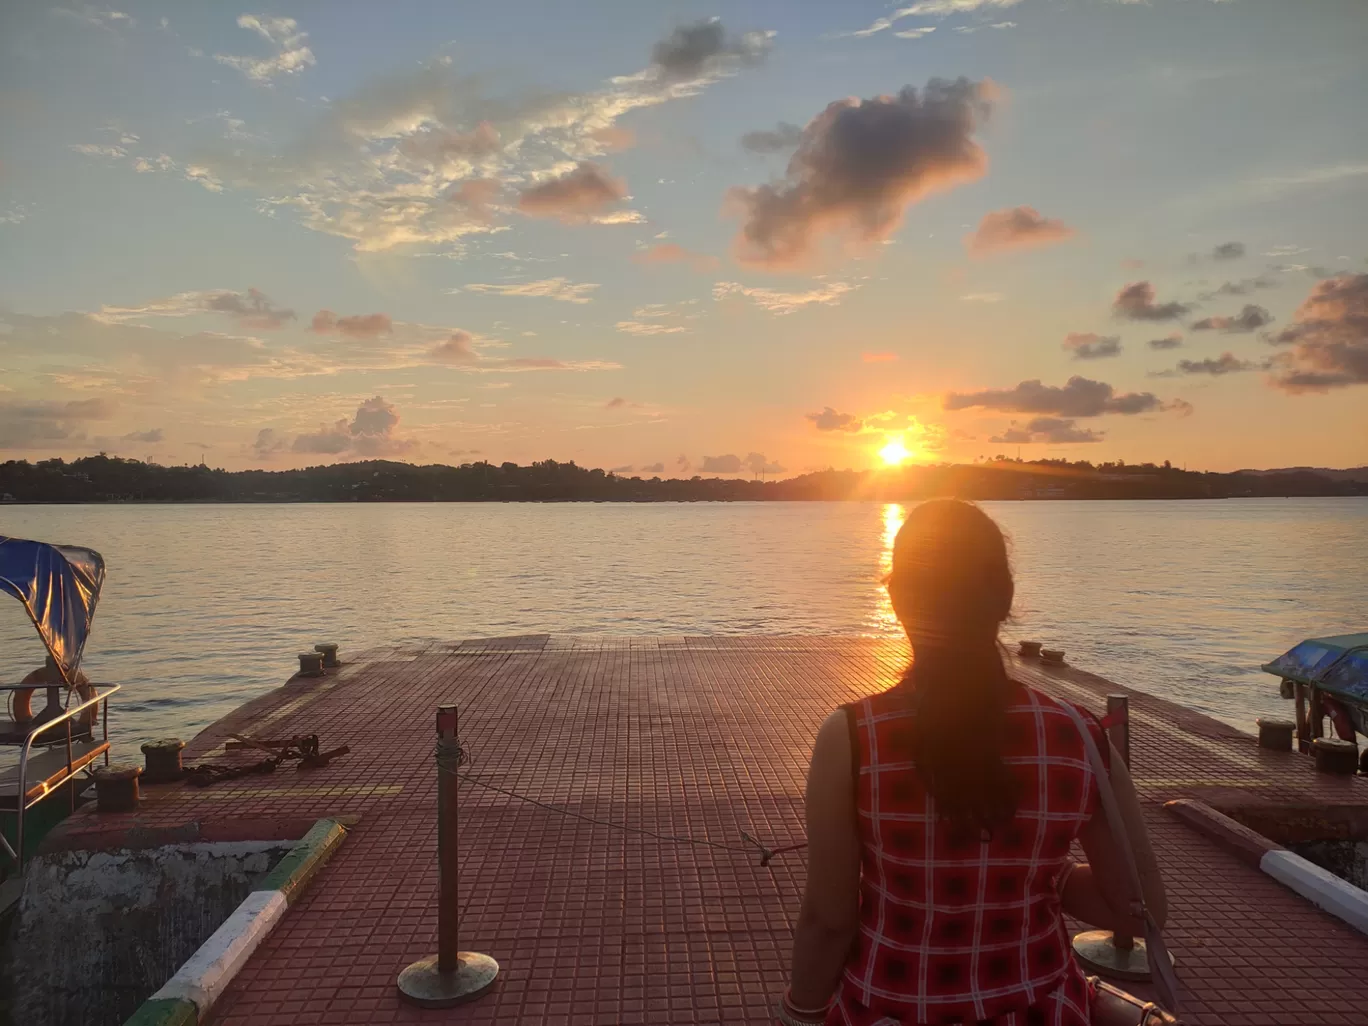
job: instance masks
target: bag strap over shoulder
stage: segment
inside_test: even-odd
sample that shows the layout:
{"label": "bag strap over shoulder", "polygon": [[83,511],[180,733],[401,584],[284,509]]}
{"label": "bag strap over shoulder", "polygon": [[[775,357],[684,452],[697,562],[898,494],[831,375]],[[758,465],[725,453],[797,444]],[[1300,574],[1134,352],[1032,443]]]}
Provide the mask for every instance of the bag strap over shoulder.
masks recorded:
{"label": "bag strap over shoulder", "polygon": [[1145,925],[1145,938],[1149,963],[1155,988],[1164,1006],[1174,1013],[1178,1011],[1178,983],[1161,931],[1145,904],[1144,893],[1133,846],[1113,788],[1108,770],[1090,730],[1079,711],[1069,701],[1059,703],[1076,725],[1080,733],[1096,780],[1103,809],[1127,870],[1134,896],[1133,903]]}

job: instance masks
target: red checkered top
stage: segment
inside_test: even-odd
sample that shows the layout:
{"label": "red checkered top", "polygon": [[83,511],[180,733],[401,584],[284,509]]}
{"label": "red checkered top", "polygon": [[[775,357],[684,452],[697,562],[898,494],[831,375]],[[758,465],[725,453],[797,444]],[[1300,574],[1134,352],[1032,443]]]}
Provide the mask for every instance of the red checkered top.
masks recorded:
{"label": "red checkered top", "polygon": [[[1056,887],[1077,833],[1098,807],[1098,791],[1080,734],[1059,700],[1014,682],[1010,699],[1004,759],[1021,784],[1017,814],[985,838],[979,831],[941,820],[910,759],[909,727],[913,711],[902,685],[847,706],[858,751],[857,808],[862,851],[859,939],[827,1021],[842,1026],[992,1022],[993,1026],[1088,1026],[1088,987],[1071,953]],[[1098,744],[1106,751],[1100,724],[1088,716]]]}

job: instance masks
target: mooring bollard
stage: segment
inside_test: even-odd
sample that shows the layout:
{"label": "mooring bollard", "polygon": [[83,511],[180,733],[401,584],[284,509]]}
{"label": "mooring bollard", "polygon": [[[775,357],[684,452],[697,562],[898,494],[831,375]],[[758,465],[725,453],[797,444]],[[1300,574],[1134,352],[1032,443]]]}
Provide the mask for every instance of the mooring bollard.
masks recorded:
{"label": "mooring bollard", "polygon": [[1354,743],[1336,738],[1318,737],[1312,743],[1312,751],[1317,772],[1335,775],[1353,776],[1358,771],[1358,749]]}
{"label": "mooring bollard", "polygon": [[165,738],[145,743],[140,746],[145,758],[145,768],[141,779],[150,784],[158,784],[180,780],[183,774],[182,755],[185,743],[177,738]]}
{"label": "mooring bollard", "polygon": [[1041,661],[1046,664],[1053,665],[1063,665],[1065,661],[1065,654],[1064,650],[1056,649],[1042,649],[1040,652]]}
{"label": "mooring bollard", "polygon": [[324,655],[319,652],[301,652],[299,656],[300,667],[298,676],[305,677],[318,677],[323,675]]}
{"label": "mooring bollard", "polygon": [[139,799],[138,779],[143,768],[133,763],[115,763],[97,768],[92,773],[95,782],[97,795],[97,811],[101,813],[119,813],[136,811]]}
{"label": "mooring bollard", "polygon": [[335,668],[340,665],[337,655],[339,647],[336,643],[319,643],[314,646],[314,650],[323,656],[322,666],[325,668]]}
{"label": "mooring bollard", "polygon": [[1281,751],[1291,751],[1293,747],[1293,734],[1295,723],[1289,720],[1260,717],[1255,720],[1258,728],[1258,744],[1260,748]]}
{"label": "mooring bollard", "polygon": [[437,738],[436,759],[438,775],[438,870],[439,874],[438,953],[411,964],[399,974],[397,985],[402,999],[423,1007],[446,1007],[474,999],[486,991],[495,981],[499,968],[495,959],[483,954],[459,950],[458,841],[458,794],[459,768],[465,759],[459,741],[459,715],[456,705],[438,707],[436,719]]}
{"label": "mooring bollard", "polygon": [[1041,655],[1042,643],[1037,641],[1019,641],[1018,654],[1023,657],[1030,658],[1037,658]]}

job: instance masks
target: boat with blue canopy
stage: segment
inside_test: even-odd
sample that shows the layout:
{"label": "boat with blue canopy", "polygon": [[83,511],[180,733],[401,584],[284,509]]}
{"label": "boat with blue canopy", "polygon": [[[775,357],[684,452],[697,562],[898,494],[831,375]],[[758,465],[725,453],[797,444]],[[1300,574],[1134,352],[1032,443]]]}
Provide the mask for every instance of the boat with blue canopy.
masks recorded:
{"label": "boat with blue canopy", "polygon": [[[22,873],[24,863],[40,839],[32,821],[49,828],[74,808],[83,782],[75,778],[102,757],[108,765],[108,699],[120,686],[91,683],[79,668],[105,578],[105,559],[93,549],[0,536],[0,592],[20,601],[47,651],[46,663],[16,684],[0,684],[5,700],[0,727],[0,753],[8,749],[18,757],[0,766],[0,881]],[[41,693],[47,701],[35,712],[32,700]],[[66,802],[47,800],[60,795]]]}
{"label": "boat with blue canopy", "polygon": [[1260,668],[1282,679],[1284,698],[1296,698],[1298,737],[1302,750],[1307,750],[1312,740],[1321,736],[1322,720],[1328,705],[1338,706],[1358,733],[1368,736],[1368,632],[1307,639]]}

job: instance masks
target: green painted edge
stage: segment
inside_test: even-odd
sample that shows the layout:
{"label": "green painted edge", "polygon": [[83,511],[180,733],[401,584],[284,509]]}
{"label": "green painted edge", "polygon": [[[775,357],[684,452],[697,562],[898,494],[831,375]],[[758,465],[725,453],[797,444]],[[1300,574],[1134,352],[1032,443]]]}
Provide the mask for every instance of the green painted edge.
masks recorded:
{"label": "green painted edge", "polygon": [[317,873],[345,839],[347,830],[337,819],[325,818],[319,820],[293,847],[260,882],[254,890],[261,891],[279,890],[292,906]]}
{"label": "green painted edge", "polygon": [[125,1021],[124,1026],[198,1026],[198,1011],[193,1002],[182,999],[153,998],[146,1001]]}

